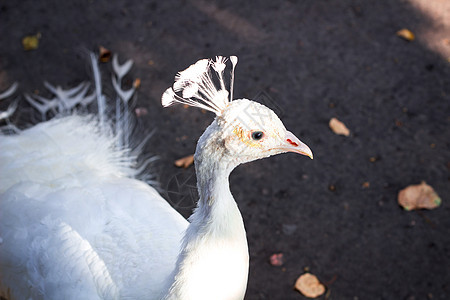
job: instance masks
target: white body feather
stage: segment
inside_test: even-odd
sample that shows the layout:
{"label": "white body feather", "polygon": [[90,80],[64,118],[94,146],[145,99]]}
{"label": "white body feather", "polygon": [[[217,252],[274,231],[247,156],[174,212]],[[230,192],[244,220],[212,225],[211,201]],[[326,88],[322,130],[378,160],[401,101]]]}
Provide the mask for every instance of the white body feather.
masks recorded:
{"label": "white body feather", "polygon": [[114,137],[99,133],[97,121],[87,117],[71,116],[42,123],[22,132],[18,135],[0,136],[0,193],[0,274],[1,296],[17,299],[160,299],[168,277],[174,269],[182,237],[189,223],[172,208],[153,188],[142,182],[128,177],[133,172],[126,154],[113,150]]}

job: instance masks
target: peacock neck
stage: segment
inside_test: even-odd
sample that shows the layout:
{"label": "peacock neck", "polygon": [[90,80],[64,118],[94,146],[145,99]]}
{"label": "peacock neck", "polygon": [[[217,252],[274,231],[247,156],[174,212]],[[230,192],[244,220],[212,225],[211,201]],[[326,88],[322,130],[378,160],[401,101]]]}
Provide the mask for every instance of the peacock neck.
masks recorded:
{"label": "peacock neck", "polygon": [[231,172],[236,166],[232,159],[228,159],[225,148],[220,146],[220,136],[216,136],[219,131],[215,120],[200,138],[194,155],[199,197],[197,207],[190,219],[192,227],[202,228],[199,233],[211,232],[215,232],[215,236],[228,235],[243,237],[246,244],[245,232],[241,215],[237,205],[231,193],[229,185],[229,176]]}
{"label": "peacock neck", "polygon": [[235,208],[237,209],[236,203],[231,193],[229,185],[229,179],[230,171],[220,164],[220,162],[212,161],[214,162],[208,161],[207,163],[196,156],[195,163],[196,168],[197,186],[199,197],[196,209],[190,219],[197,219],[210,222],[217,223],[221,218],[216,218],[218,209],[220,211]]}
{"label": "peacock neck", "polygon": [[230,191],[228,179],[233,166],[223,157],[223,153],[217,153],[209,142],[203,142],[208,129],[200,139],[196,150],[195,163],[197,178],[197,184],[200,198],[196,209],[190,219],[190,224],[186,232],[174,274],[173,282],[166,299],[243,299],[246,287],[248,271],[248,250],[245,230],[242,217]]}

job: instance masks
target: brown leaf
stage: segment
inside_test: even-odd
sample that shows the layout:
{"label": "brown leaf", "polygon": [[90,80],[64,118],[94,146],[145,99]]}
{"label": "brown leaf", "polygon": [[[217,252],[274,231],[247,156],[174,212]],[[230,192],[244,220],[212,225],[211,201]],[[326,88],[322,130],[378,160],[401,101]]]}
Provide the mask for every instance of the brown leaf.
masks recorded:
{"label": "brown leaf", "polygon": [[175,166],[180,167],[187,168],[191,165],[193,164],[194,160],[194,155],[190,155],[179,159],[174,162]]}
{"label": "brown leaf", "polygon": [[309,298],[315,298],[325,293],[325,286],[319,282],[318,278],[314,275],[310,273],[305,273],[298,278],[295,284],[295,288],[299,291],[305,296]]}
{"label": "brown leaf", "polygon": [[109,61],[112,55],[110,50],[102,46],[99,46],[99,60],[104,63]]}
{"label": "brown leaf", "polygon": [[176,140],[177,142],[184,141],[189,137],[186,135],[181,136],[183,137],[176,137]]}
{"label": "brown leaf", "polygon": [[138,88],[139,88],[141,84],[141,80],[140,78],[136,78],[133,82],[133,87],[137,89]]}
{"label": "brown leaf", "polygon": [[403,127],[403,122],[397,119],[395,121],[395,125],[398,127]]}
{"label": "brown leaf", "polygon": [[423,180],[422,183],[417,185],[411,185],[402,190],[398,194],[398,202],[405,210],[424,209],[433,209],[437,207],[441,204],[441,199],[431,186],[427,185]]}
{"label": "brown leaf", "polygon": [[34,50],[38,48],[39,44],[39,39],[41,38],[41,34],[39,32],[35,35],[25,36],[22,40],[22,45],[25,51]]}
{"label": "brown leaf", "polygon": [[400,37],[408,41],[413,41],[415,39],[415,35],[409,30],[405,28],[400,30],[395,34]]}
{"label": "brown leaf", "polygon": [[348,136],[350,135],[350,131],[346,126],[345,124],[340,121],[336,118],[331,118],[329,122],[329,126],[334,133],[341,135]]}
{"label": "brown leaf", "polygon": [[283,253],[276,253],[270,256],[270,264],[273,266],[282,266],[284,262],[283,257]]}

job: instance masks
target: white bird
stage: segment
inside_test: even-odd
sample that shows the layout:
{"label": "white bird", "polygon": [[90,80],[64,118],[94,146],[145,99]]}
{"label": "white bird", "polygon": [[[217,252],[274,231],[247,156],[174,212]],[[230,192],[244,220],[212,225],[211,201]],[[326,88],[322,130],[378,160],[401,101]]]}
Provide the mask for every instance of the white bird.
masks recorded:
{"label": "white bird", "polygon": [[[188,222],[177,212],[149,185],[132,177],[135,173],[129,151],[116,147],[115,137],[92,116],[71,115],[41,123],[14,135],[0,135],[0,295],[9,299],[209,299],[243,299],[247,283],[249,259],[245,229],[239,209],[230,191],[228,179],[230,172],[240,164],[284,152],[295,152],[312,157],[311,150],[287,130],[272,110],[256,102],[244,99],[232,100],[234,69],[238,59],[218,57],[214,60],[204,59],[177,74],[174,85],[163,94],[162,101],[164,106],[179,102],[209,110],[216,114],[216,118],[199,139],[195,154],[195,163],[199,196],[197,207]],[[225,85],[224,70],[231,61],[232,70],[230,87]]]}

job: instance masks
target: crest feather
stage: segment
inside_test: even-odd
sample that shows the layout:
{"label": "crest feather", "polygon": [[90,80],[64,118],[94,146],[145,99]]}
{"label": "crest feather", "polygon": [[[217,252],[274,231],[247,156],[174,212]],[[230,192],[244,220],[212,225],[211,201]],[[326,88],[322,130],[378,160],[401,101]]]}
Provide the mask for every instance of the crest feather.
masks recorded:
{"label": "crest feather", "polygon": [[218,56],[214,59],[201,59],[186,69],[177,73],[173,86],[168,88],[164,93],[161,100],[163,106],[166,107],[176,103],[181,103],[211,111],[220,116],[222,112],[232,100],[232,94],[234,75],[234,70],[237,63],[237,57],[233,56],[229,58],[232,64],[230,83],[229,87],[230,91],[227,90],[227,86],[224,77],[224,70],[226,69],[228,59],[222,56]]}

